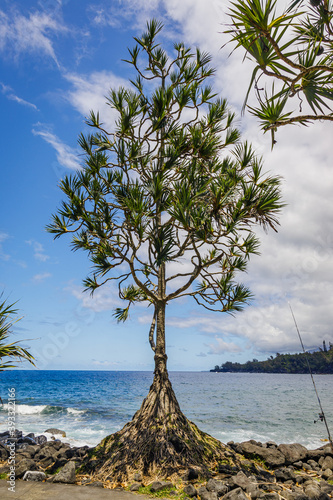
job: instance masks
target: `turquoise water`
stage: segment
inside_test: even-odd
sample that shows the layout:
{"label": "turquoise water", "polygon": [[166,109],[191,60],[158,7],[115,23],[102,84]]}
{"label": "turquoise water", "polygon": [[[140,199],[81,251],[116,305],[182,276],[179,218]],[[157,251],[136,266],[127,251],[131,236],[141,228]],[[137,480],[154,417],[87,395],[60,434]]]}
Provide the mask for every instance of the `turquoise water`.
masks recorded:
{"label": "turquoise water", "polygon": [[[280,443],[298,442],[309,448],[320,447],[327,436],[323,422],[313,423],[318,417],[319,407],[310,377],[305,375],[228,373],[171,372],[170,377],[181,408],[185,415],[202,429],[224,442],[254,439],[264,442],[270,440]],[[26,432],[42,433],[51,426],[64,430],[67,435],[67,441],[74,445],[95,445],[105,436],[118,430],[131,418],[148,392],[153,378],[152,373],[143,372],[87,371],[23,371],[15,370],[0,373],[0,394],[5,404],[0,409],[0,433],[7,429],[7,390],[15,388],[16,406],[16,427]],[[315,379],[319,394],[331,432],[333,434],[333,375],[317,375]]]}

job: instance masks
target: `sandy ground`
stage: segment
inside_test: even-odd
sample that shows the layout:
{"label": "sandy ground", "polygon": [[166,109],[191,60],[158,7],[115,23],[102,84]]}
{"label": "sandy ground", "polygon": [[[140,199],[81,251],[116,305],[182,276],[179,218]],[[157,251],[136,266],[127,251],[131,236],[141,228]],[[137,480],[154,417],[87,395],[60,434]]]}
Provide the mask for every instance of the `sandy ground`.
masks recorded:
{"label": "sandy ground", "polygon": [[17,479],[14,492],[8,490],[9,485],[6,480],[0,480],[0,499],[3,500],[92,500],[90,499],[99,500],[146,500],[150,497],[142,495],[138,496],[133,493],[121,490],[112,490],[99,487],[70,485],[68,484],[57,484],[41,482],[30,482]]}

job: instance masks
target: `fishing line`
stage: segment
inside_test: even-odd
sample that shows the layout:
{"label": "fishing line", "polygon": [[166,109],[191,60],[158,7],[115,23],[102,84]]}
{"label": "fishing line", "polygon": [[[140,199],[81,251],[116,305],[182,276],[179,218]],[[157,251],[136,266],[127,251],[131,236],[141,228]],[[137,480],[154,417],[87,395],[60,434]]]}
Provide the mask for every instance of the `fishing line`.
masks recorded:
{"label": "fishing line", "polygon": [[321,413],[319,415],[319,420],[323,421],[325,424],[328,436],[329,441],[331,445],[333,452],[333,444],[326,418],[320,399],[312,372],[307,354],[305,350],[301,335],[294,315],[292,308],[290,303],[288,302],[294,322],[305,357],[308,368],[313,384],[314,388],[318,401]]}

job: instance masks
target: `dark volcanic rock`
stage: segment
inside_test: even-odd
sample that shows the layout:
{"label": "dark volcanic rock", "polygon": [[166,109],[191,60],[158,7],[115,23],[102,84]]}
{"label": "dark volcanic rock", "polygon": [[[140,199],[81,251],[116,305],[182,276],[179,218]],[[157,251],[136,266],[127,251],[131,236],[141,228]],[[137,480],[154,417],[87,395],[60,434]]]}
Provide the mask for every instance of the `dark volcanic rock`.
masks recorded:
{"label": "dark volcanic rock", "polygon": [[130,491],[138,491],[139,489],[142,485],[141,483],[136,482],[134,483],[130,486]]}
{"label": "dark volcanic rock", "polygon": [[9,452],[8,451],[5,447],[1,446],[0,447],[0,460],[7,460],[8,456],[9,456]]}
{"label": "dark volcanic rock", "polygon": [[191,484],[184,486],[183,490],[186,495],[191,498],[195,496],[197,496],[197,491],[195,487]]}
{"label": "dark volcanic rock", "polygon": [[63,468],[59,471],[59,473],[54,476],[53,481],[55,483],[61,483],[74,484],[76,479],[75,474],[75,463],[70,461],[65,464]]}
{"label": "dark volcanic rock", "polygon": [[285,458],[286,463],[288,464],[292,464],[298,461],[303,460],[307,457],[307,449],[303,446],[299,444],[295,443],[291,444],[282,444],[278,446],[277,450],[283,454]]}
{"label": "dark volcanic rock", "polygon": [[228,492],[228,488],[224,482],[220,480],[213,479],[209,479],[206,485],[207,490],[216,492],[218,496],[219,497],[227,493]]}
{"label": "dark volcanic rock", "polygon": [[45,432],[52,434],[55,434],[63,436],[61,437],[66,437],[66,432],[62,430],[60,430],[56,428],[49,428],[51,429],[47,429]]}
{"label": "dark volcanic rock", "polygon": [[241,488],[237,488],[237,489],[231,491],[222,497],[222,500],[248,500],[248,498]]}
{"label": "dark volcanic rock", "polygon": [[217,500],[217,493],[214,491],[208,491],[206,487],[200,487],[198,490],[198,494],[201,500]]}
{"label": "dark volcanic rock", "polygon": [[150,491],[153,493],[160,491],[167,488],[172,488],[173,486],[173,484],[171,482],[167,481],[154,481],[150,486]]}
{"label": "dark volcanic rock", "polygon": [[249,458],[258,457],[265,461],[267,465],[272,467],[276,467],[285,463],[285,456],[278,450],[274,448],[264,448],[256,444],[252,444],[254,443],[249,441],[240,444],[240,446],[244,455]]}
{"label": "dark volcanic rock", "polygon": [[15,475],[18,479],[22,478],[25,473],[25,472],[30,471],[38,470],[38,468],[34,460],[25,458],[21,460],[18,464],[15,469]]}
{"label": "dark volcanic rock", "polygon": [[284,467],[285,468],[281,468],[274,471],[275,476],[278,481],[284,482],[290,480],[295,481],[296,479],[296,475],[293,471],[288,468]]}
{"label": "dark volcanic rock", "polygon": [[333,470],[333,458],[330,456],[326,456],[321,465],[322,470],[330,469]]}
{"label": "dark volcanic rock", "polygon": [[244,491],[248,485],[252,482],[244,473],[240,471],[236,475],[231,477],[228,482],[228,484],[232,487],[241,487]]}
{"label": "dark volcanic rock", "polygon": [[35,442],[39,445],[40,445],[47,442],[47,440],[46,436],[42,435],[40,435],[35,437]]}

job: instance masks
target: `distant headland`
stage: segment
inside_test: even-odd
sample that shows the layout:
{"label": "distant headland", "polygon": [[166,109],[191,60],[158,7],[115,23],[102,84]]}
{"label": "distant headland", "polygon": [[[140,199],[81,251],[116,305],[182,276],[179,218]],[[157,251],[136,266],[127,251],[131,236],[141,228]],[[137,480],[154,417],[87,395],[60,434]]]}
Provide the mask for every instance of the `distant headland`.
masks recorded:
{"label": "distant headland", "polygon": [[231,372],[264,373],[278,373],[301,374],[309,373],[308,362],[312,373],[318,374],[333,374],[333,343],[330,341],[327,348],[325,340],[322,347],[313,352],[290,354],[283,354],[277,353],[275,357],[271,356],[266,361],[260,361],[254,359],[245,363],[240,363],[227,361],[220,366],[216,365],[210,372]]}

